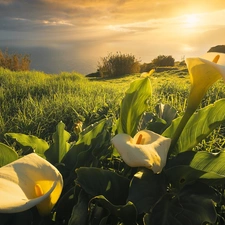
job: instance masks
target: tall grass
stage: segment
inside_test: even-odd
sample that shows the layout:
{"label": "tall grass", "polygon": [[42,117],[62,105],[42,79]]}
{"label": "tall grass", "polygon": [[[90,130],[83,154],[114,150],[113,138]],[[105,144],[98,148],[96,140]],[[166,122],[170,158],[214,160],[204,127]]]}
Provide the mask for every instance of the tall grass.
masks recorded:
{"label": "tall grass", "polygon": [[[109,115],[118,113],[120,103],[131,82],[138,78],[140,74],[132,75],[115,79],[88,79],[82,75],[75,72],[69,73],[63,72],[59,74],[55,75],[46,74],[38,71],[18,72],[14,72],[0,68],[0,142],[4,139],[4,133],[9,132],[19,132],[27,134],[31,134],[47,140],[51,139],[51,137],[59,121],[63,121],[66,125],[66,129],[73,134],[74,126],[77,121],[82,121],[84,128],[99,119]],[[167,103],[174,106],[178,110],[178,114],[182,114],[186,106],[186,101],[190,87],[189,76],[179,71],[171,71],[167,72],[156,73],[151,77],[153,92],[153,96],[151,103],[150,110],[154,111],[155,105],[159,103]],[[202,106],[213,102],[217,99],[225,97],[225,87],[222,81],[219,81],[208,91],[206,96],[202,102]]]}
{"label": "tall grass", "polygon": [[[103,82],[91,81],[87,79],[82,75],[77,73],[62,73],[58,75],[49,75],[39,72],[14,72],[4,69],[0,69],[0,132],[2,135],[6,132],[19,132],[36,135],[42,138],[45,138],[49,136],[55,131],[55,127],[59,121],[63,121],[66,125],[68,130],[72,132],[74,124],[79,120],[84,121],[84,126],[86,126],[93,122],[103,115],[99,114],[107,114],[109,110],[114,111],[118,106],[121,99],[121,92],[117,90],[117,86],[113,85],[109,87],[109,83]],[[101,108],[105,108],[105,112],[101,110]]]}

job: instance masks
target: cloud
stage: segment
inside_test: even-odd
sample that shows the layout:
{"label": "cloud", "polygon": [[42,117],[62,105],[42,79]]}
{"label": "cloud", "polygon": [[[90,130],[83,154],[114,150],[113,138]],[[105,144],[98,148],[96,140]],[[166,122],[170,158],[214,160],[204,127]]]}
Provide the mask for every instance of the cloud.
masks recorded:
{"label": "cloud", "polygon": [[62,1],[54,0],[34,0],[30,1],[22,0],[18,1],[16,0],[6,1],[0,0],[0,18],[21,18],[28,19],[36,24],[36,21],[55,21],[56,23],[59,21],[66,21],[66,23],[76,26],[91,26],[89,27],[104,25],[114,25],[120,23],[128,23],[141,22],[152,19],[167,18],[182,15],[184,11],[193,13],[197,12],[222,9],[225,8],[223,0],[219,0],[205,2],[205,0],[201,0],[197,1],[193,0],[185,1],[187,0],[160,0],[156,1],[152,0],[113,0],[115,1],[107,0],[66,0]]}
{"label": "cloud", "polygon": [[[76,51],[78,45],[81,53],[81,46],[87,54],[92,57],[97,54],[102,55],[107,52],[118,51],[132,53],[142,57],[144,61],[161,54],[177,54],[178,58],[188,53],[195,53],[197,48],[201,51],[214,45],[217,41],[221,42],[224,35],[225,7],[224,0],[207,1],[203,0],[129,0],[50,0],[0,0],[0,36],[1,46],[11,47],[16,45],[22,47],[28,46],[37,48],[42,47],[60,48]],[[197,21],[187,24],[187,16],[196,15]],[[77,46],[72,49],[71,46]]]}

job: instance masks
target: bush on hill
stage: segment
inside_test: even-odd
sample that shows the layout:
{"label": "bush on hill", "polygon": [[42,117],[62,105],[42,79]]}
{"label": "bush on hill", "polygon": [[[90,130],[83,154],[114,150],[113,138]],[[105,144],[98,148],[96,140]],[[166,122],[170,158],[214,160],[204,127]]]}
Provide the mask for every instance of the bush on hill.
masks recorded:
{"label": "bush on hill", "polygon": [[152,65],[153,63],[155,67],[171,66],[174,66],[175,62],[175,60],[171,55],[167,56],[163,55],[160,55],[152,60]]}
{"label": "bush on hill", "polygon": [[143,63],[141,66],[140,70],[141,74],[143,72],[147,72],[155,68],[155,67],[153,63]]}
{"label": "bush on hill", "polygon": [[128,74],[140,73],[140,64],[138,60],[136,59],[134,55],[130,54],[123,54],[119,52],[118,52],[114,54],[113,53],[109,53],[106,57],[101,58],[101,62],[98,62],[98,70],[100,74],[101,77],[117,77],[122,76]]}

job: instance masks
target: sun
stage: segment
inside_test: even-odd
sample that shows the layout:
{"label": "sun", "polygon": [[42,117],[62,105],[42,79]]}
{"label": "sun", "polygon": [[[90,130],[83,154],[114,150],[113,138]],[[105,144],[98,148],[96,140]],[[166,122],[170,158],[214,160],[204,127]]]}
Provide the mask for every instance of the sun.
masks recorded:
{"label": "sun", "polygon": [[185,16],[185,22],[186,26],[191,27],[193,27],[197,25],[199,21],[199,19],[197,15],[193,14],[189,14]]}

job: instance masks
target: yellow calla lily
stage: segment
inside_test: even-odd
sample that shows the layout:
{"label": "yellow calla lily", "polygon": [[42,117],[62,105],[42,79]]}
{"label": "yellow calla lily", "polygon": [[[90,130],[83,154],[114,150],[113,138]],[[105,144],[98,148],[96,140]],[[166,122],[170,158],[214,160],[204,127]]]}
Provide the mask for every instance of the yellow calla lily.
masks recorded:
{"label": "yellow calla lily", "polygon": [[170,151],[173,151],[175,145],[188,121],[198,107],[202,99],[209,88],[213,84],[219,79],[223,78],[225,82],[225,53],[209,52],[201,57],[195,58],[187,58],[186,61],[187,67],[190,74],[191,88],[187,103],[187,108],[172,138],[171,148]]}
{"label": "yellow calla lily", "polygon": [[137,133],[133,138],[127,134],[123,133],[118,134],[113,137],[111,141],[120,154],[125,163],[131,167],[145,167],[149,169],[153,170],[154,173],[160,173],[165,165],[166,165],[167,155],[170,146],[171,140],[170,138],[166,138],[160,135],[148,130],[142,130]]}
{"label": "yellow calla lily", "polygon": [[191,89],[188,101],[188,107],[194,109],[192,110],[196,110],[201,101],[209,87],[219,79],[223,78],[225,81],[225,54],[221,53],[209,52],[211,53],[207,53],[201,57],[197,58],[187,58],[186,61],[187,66],[190,74],[191,88]]}
{"label": "yellow calla lily", "polygon": [[35,153],[31,153],[15,161],[0,168],[0,213],[15,213],[24,211],[36,206],[41,216],[48,215],[51,211],[51,210],[57,201],[61,193],[63,185],[63,180],[61,175],[57,169],[51,164],[47,161],[36,154]]}

